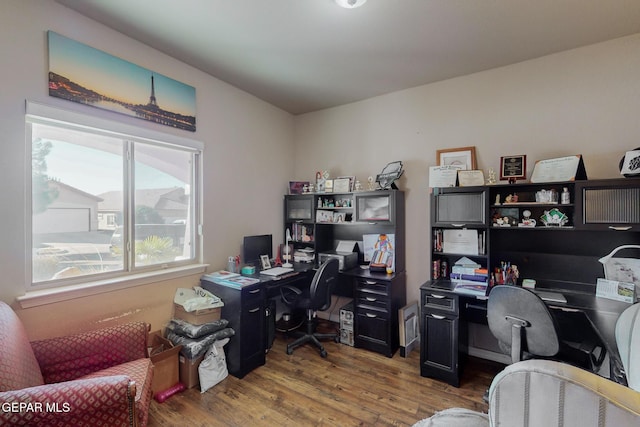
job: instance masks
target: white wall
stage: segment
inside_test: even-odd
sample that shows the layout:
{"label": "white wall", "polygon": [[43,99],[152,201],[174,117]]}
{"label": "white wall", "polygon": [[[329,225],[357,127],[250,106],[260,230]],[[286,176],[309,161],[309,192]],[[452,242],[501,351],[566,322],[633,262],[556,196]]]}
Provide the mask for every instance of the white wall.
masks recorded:
{"label": "white wall", "polygon": [[[2,56],[0,110],[0,172],[0,192],[3,198],[0,220],[3,232],[0,242],[0,268],[3,278],[0,284],[0,299],[14,305],[15,297],[24,293],[26,284],[26,205],[29,163],[25,138],[25,99],[97,115],[99,110],[48,97],[48,71],[46,30],[53,31],[195,87],[197,106],[197,133],[186,132],[103,111],[103,117],[199,140],[204,143],[204,218],[205,224],[204,261],[214,269],[226,267],[227,256],[239,254],[243,235],[270,233],[274,234],[274,244],[282,237],[282,196],[292,175],[293,116],[227,84],[78,14],[50,0],[3,0],[0,4],[0,49]],[[64,331],[100,324],[106,319],[126,320],[135,317],[150,321],[155,329],[170,317],[173,294],[176,287],[190,287],[198,283],[198,277],[189,278],[151,285],[147,289],[115,292],[111,295],[77,300],[73,302],[19,311],[19,315],[27,322],[30,335],[41,337],[55,333],[52,323],[63,321]],[[152,303],[139,296],[154,293]],[[93,308],[87,312],[79,308],[88,304]]]}
{"label": "white wall", "polygon": [[470,146],[476,146],[478,168],[499,170],[500,156],[526,154],[529,176],[536,160],[578,154],[584,155],[588,179],[619,177],[618,164],[625,151],[640,146],[640,34],[475,74],[385,95],[360,102],[295,117],[295,177],[312,180],[316,170],[328,169],[333,177],[340,175],[356,175],[364,184],[369,175],[375,176],[389,161],[402,160],[406,171],[399,185],[406,193],[408,301],[419,299],[419,286],[429,278],[429,210],[428,167],[436,165],[436,149]]}
{"label": "white wall", "polygon": [[[272,233],[276,243],[282,234],[282,197],[289,179],[313,179],[316,170],[327,169],[334,175],[356,175],[361,181],[377,173],[390,161],[403,160],[406,172],[399,185],[407,194],[407,248],[408,300],[417,299],[419,287],[429,276],[428,167],[435,164],[436,149],[476,145],[480,169],[498,168],[500,155],[526,154],[530,170],[534,160],[583,153],[589,178],[616,177],[618,161],[626,150],[640,146],[640,78],[640,34],[468,76],[432,84],[294,118],[288,114],[214,78],[78,14],[50,0],[3,0],[0,4],[0,43],[2,56],[0,110],[0,189],[4,202],[0,214],[3,232],[0,242],[0,299],[10,303],[25,290],[26,272],[25,210],[28,163],[24,124],[24,103],[25,99],[87,112],[81,106],[47,97],[47,61],[46,30],[51,30],[196,87],[197,107],[197,133],[184,132],[105,112],[106,117],[204,141],[204,171],[205,261],[215,269],[224,267],[227,256],[239,253],[242,235]],[[106,323],[138,318],[149,321],[155,329],[171,316],[171,300],[176,287],[191,287],[199,281],[196,276],[42,307],[18,311],[32,337],[40,338]]]}

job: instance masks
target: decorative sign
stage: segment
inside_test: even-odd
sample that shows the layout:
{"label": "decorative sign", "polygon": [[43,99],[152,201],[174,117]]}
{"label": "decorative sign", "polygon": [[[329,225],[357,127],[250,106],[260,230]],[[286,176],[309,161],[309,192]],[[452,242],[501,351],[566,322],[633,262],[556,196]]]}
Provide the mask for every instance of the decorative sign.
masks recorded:
{"label": "decorative sign", "polygon": [[583,160],[581,155],[575,155],[564,157],[537,161],[534,167],[531,179],[531,183],[557,182],[581,180],[586,180],[587,178]]}
{"label": "decorative sign", "polygon": [[640,150],[635,149],[637,150],[627,151],[621,163],[620,168],[620,173],[626,176],[631,176],[640,174]]}
{"label": "decorative sign", "polygon": [[390,163],[383,169],[381,173],[376,176],[376,181],[382,189],[398,189],[394,182],[395,181],[400,178],[403,173],[402,167],[403,166],[401,161],[396,161]]}

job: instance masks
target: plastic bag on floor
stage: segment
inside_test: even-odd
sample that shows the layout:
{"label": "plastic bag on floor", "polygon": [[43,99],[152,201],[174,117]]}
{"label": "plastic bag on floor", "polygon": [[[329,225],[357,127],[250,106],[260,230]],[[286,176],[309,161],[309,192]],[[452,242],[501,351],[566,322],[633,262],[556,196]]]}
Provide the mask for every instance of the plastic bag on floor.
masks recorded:
{"label": "plastic bag on floor", "polygon": [[211,347],[206,353],[204,358],[198,368],[201,389],[201,393],[205,392],[209,389],[217,384],[228,376],[225,353],[223,347],[228,343],[229,338],[215,341]]}

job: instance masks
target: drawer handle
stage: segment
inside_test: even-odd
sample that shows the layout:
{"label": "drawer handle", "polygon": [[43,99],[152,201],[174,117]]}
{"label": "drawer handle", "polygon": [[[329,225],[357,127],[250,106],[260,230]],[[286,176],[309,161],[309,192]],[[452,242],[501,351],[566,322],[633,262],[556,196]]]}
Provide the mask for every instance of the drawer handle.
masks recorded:
{"label": "drawer handle", "polygon": [[366,313],[365,313],[367,317],[372,318],[377,318],[378,316],[374,314]]}
{"label": "drawer handle", "polygon": [[251,313],[254,313],[260,310],[260,307],[258,307],[253,309],[252,309],[247,312]]}
{"label": "drawer handle", "polygon": [[369,280],[365,281],[365,284],[372,285],[376,284],[378,282],[372,281],[367,281]]}
{"label": "drawer handle", "polygon": [[627,231],[633,228],[630,226],[610,226],[607,228],[617,231]]}
{"label": "drawer handle", "polygon": [[454,227],[459,227],[457,228],[464,227],[465,227],[466,224],[462,224],[452,223],[451,225]]}
{"label": "drawer handle", "polygon": [[440,320],[445,319],[445,316],[438,315],[434,314],[429,314],[434,318]]}
{"label": "drawer handle", "polygon": [[261,292],[260,291],[260,289],[255,289],[248,292],[252,294],[253,294]]}
{"label": "drawer handle", "polygon": [[377,301],[377,299],[376,298],[368,297],[364,299],[366,299],[366,301],[373,302]]}
{"label": "drawer handle", "polygon": [[445,295],[441,295],[431,294],[432,297],[438,299],[443,299],[447,297]]}

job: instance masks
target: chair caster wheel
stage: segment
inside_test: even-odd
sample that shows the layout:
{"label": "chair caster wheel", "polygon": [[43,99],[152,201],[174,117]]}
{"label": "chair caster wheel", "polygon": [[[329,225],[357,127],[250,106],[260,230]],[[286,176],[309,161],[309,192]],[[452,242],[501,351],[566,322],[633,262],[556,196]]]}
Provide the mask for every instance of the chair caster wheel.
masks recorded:
{"label": "chair caster wheel", "polygon": [[293,353],[293,349],[287,348],[286,351],[287,354],[290,355]]}
{"label": "chair caster wheel", "polygon": [[326,354],[328,353],[324,350],[320,352],[320,354],[322,358],[326,358],[328,354]]}

